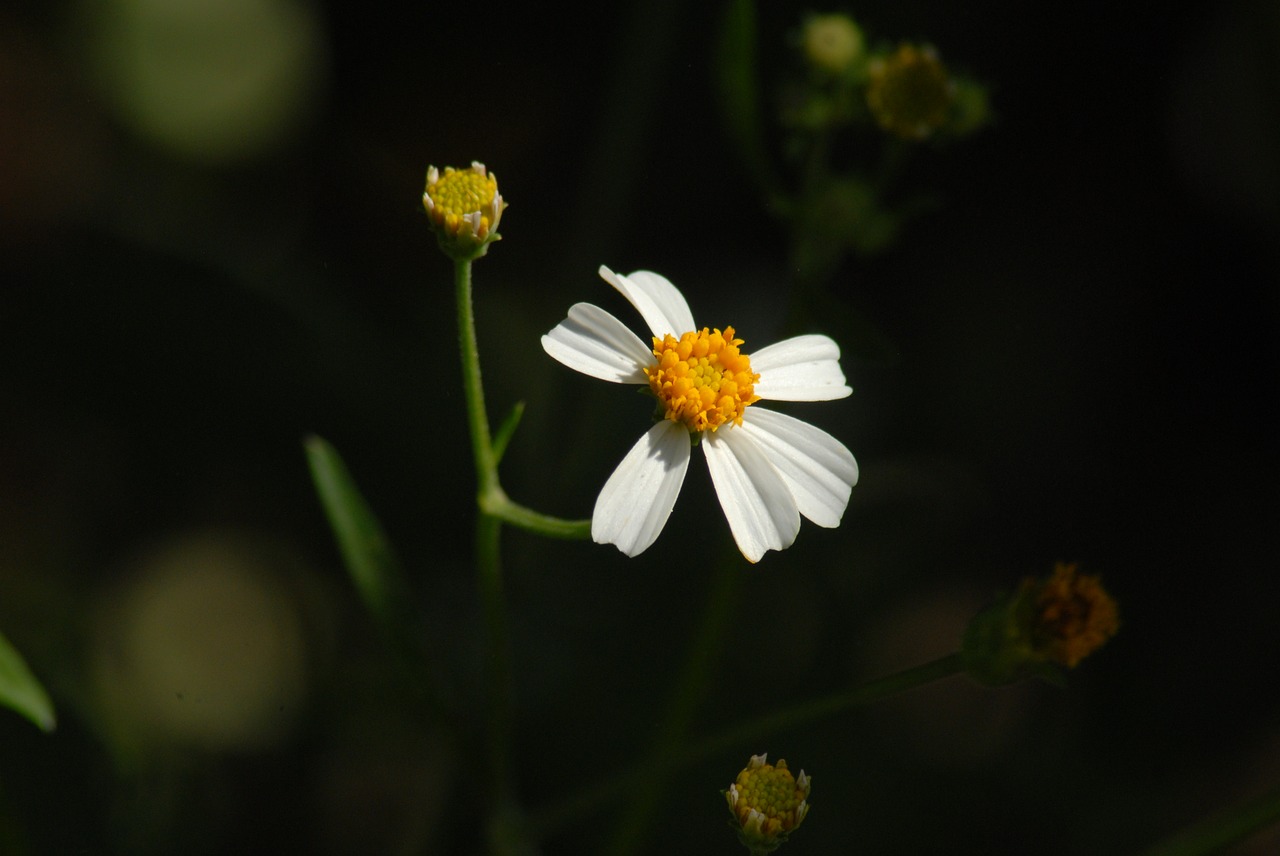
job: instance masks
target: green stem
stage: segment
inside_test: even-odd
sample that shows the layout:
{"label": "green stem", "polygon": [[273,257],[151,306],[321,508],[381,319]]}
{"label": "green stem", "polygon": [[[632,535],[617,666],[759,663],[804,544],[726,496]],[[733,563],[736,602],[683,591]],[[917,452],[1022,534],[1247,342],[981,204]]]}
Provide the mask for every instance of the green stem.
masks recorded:
{"label": "green stem", "polygon": [[511,785],[508,767],[510,754],[512,714],[510,650],[500,557],[501,520],[482,512],[478,517],[476,528],[476,557],[487,642],[486,653],[487,695],[486,702],[488,737],[487,741],[490,784],[496,805],[501,805],[509,799]]}
{"label": "green stem", "polygon": [[963,671],[961,654],[955,653],[870,682],[854,689],[821,697],[750,720],[696,744],[690,744],[653,756],[648,760],[535,813],[531,819],[538,836],[545,836],[610,802],[630,794],[636,782],[690,766],[710,756],[739,747],[764,735],[815,721],[866,705],[929,683],[956,675]]}
{"label": "green stem", "polygon": [[[508,772],[511,719],[509,646],[500,559],[501,519],[484,509],[482,502],[476,522],[476,557],[479,587],[486,632],[487,742],[491,793],[496,805],[502,804],[508,796],[510,781]],[[483,497],[500,491],[482,384],[473,307],[470,259],[456,259],[455,264],[455,284],[461,365],[469,428],[476,472],[478,496]]]}
{"label": "green stem", "polygon": [[[471,272],[472,259],[455,259],[454,277],[461,369],[477,484],[476,561],[486,638],[487,738],[490,785],[498,805],[509,799],[511,783],[509,771],[512,719],[510,648],[500,553],[501,528],[504,522],[551,537],[564,538],[587,538],[590,533],[590,521],[570,521],[544,515],[508,500],[501,486],[497,469],[499,452],[495,449],[484,398],[474,314]],[[504,447],[515,424],[504,428],[499,438]]]}
{"label": "green stem", "polygon": [[476,471],[478,492],[481,497],[498,488],[498,479],[482,385],[473,306],[470,259],[455,259],[454,277],[460,350],[464,390],[468,415],[471,443]]}
{"label": "green stem", "polygon": [[499,486],[491,492],[480,497],[480,507],[486,512],[514,526],[552,538],[565,539],[588,539],[591,535],[591,520],[568,520],[543,514],[511,501]]}
{"label": "green stem", "polygon": [[1230,845],[1241,841],[1270,826],[1280,823],[1280,786],[1255,799],[1235,806],[1225,814],[1202,821],[1185,829],[1166,840],[1144,851],[1142,856],[1203,856],[1221,851]]}

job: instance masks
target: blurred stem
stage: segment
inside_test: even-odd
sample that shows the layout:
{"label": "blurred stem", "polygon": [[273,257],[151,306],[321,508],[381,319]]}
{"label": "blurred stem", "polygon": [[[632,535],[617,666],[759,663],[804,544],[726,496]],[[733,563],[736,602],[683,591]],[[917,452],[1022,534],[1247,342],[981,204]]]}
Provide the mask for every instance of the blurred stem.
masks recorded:
{"label": "blurred stem", "polygon": [[[867,683],[857,688],[824,696],[743,722],[701,742],[672,747],[649,756],[648,760],[535,813],[531,819],[539,836],[545,836],[615,800],[632,795],[637,783],[667,775],[679,769],[691,766],[711,756],[731,750],[750,751],[741,747],[785,728],[793,728],[845,712],[963,672],[961,654],[954,653],[943,657]],[[731,780],[736,771],[730,770],[725,779]],[[1172,851],[1168,854],[1161,852],[1159,856],[1172,856]]]}
{"label": "blurred stem", "polygon": [[[733,614],[741,571],[735,562],[721,562],[711,589],[708,602],[695,637],[688,647],[688,655],[677,683],[668,701],[662,722],[646,757],[674,757],[683,743],[694,713],[706,694],[706,687],[712,685],[711,674],[721,654]],[[665,780],[676,768],[671,765],[652,765],[638,769],[629,787],[630,797],[608,852],[614,856],[626,856],[641,849],[645,842],[645,830],[653,828],[653,817],[659,806]]]}
{"label": "blurred stem", "polygon": [[791,300],[793,322],[799,321],[797,314],[802,306],[810,305],[812,296],[821,289],[834,271],[833,259],[838,261],[840,254],[834,254],[824,245],[832,241],[828,229],[819,227],[824,205],[823,195],[830,180],[830,150],[832,139],[830,128],[822,128],[813,134],[803,167],[797,205],[790,222],[791,234],[791,261],[795,276],[796,288]]}
{"label": "blurred stem", "polygon": [[1255,799],[1235,806],[1226,813],[1195,824],[1143,852],[1142,856],[1200,856],[1219,852],[1231,845],[1242,841],[1268,827],[1280,823],[1280,786]]}
{"label": "blurred stem", "polygon": [[695,758],[706,757],[768,734],[810,723],[961,673],[963,669],[961,654],[954,653],[943,657],[876,680],[850,690],[817,698],[755,718],[725,731],[689,749],[688,754]]}
{"label": "blurred stem", "polygon": [[718,87],[719,102],[728,131],[729,142],[736,147],[749,176],[755,183],[771,215],[786,216],[792,209],[793,205],[769,157],[764,124],[760,108],[760,88],[757,58],[757,18],[754,0],[730,0],[722,17],[715,59],[716,83]]}

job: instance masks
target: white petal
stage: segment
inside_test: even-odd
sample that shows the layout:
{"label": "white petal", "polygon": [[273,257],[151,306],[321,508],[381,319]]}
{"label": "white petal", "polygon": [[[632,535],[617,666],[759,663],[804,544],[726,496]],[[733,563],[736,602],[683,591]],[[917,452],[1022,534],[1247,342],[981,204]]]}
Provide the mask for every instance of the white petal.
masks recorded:
{"label": "white petal", "polygon": [[826,335],[808,334],[784,340],[749,354],[752,369],[760,374],[760,381],[754,385],[754,393],[765,399],[801,401],[832,400],[848,396],[853,392],[846,384],[838,360],[840,353],[838,345]]}
{"label": "white petal", "polygon": [[796,501],[781,476],[749,434],[732,426],[726,426],[717,431],[704,433],[702,443],[715,489],[739,549],[750,562],[757,562],[768,549],[781,550],[793,544],[801,523]]}
{"label": "white petal", "polygon": [[621,322],[604,310],[591,304],[579,303],[570,308],[567,318],[540,339],[545,351],[556,360],[577,371],[606,381],[643,384],[648,381],[641,368],[655,361],[652,352]]}
{"label": "white petal", "polygon": [[829,528],[838,526],[849,501],[852,486],[857,483],[858,469],[854,456],[843,444],[821,429],[785,414],[758,407],[748,407],[744,413],[743,422],[736,430],[743,431],[756,442],[769,458],[794,497],[802,515],[818,525]]}
{"label": "white petal", "polygon": [[684,480],[691,453],[691,445],[687,429],[683,424],[665,420],[656,424],[634,445],[609,478],[598,497],[592,517],[592,538],[597,543],[613,543],[627,556],[636,556],[652,545],[665,526]]}
{"label": "white petal", "polygon": [[683,295],[670,281],[658,274],[648,271],[638,271],[626,276],[617,274],[602,265],[599,270],[599,275],[625,296],[640,313],[655,337],[662,337],[670,333],[678,337],[684,333],[695,330],[693,315]]}

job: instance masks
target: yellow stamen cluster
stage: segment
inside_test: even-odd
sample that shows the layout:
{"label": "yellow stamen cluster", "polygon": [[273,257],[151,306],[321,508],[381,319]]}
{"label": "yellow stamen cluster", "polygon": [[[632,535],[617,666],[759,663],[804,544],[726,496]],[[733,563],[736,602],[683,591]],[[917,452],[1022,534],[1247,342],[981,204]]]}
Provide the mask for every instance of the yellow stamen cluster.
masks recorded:
{"label": "yellow stamen cluster", "polygon": [[669,333],[661,339],[654,337],[653,353],[657,360],[654,365],[645,369],[650,387],[665,411],[665,418],[683,423],[692,431],[714,430],[728,422],[740,425],[745,407],[760,399],[754,393],[754,384],[760,376],[752,372],[749,357],[738,350],[743,340],[734,338],[735,330],[727,326],[722,333],[719,329],[687,332],[678,338]]}
{"label": "yellow stamen cluster", "polygon": [[878,124],[886,130],[903,139],[924,139],[947,122],[950,115],[956,87],[934,49],[904,44],[886,58],[872,61],[866,98],[869,107]]}
{"label": "yellow stamen cluster", "polygon": [[780,843],[801,824],[809,809],[807,801],[811,785],[809,778],[802,770],[798,778],[793,777],[785,761],[780,759],[776,766],[768,764],[766,755],[752,756],[747,768],[739,773],[734,784],[724,793],[730,809],[740,825],[740,835],[749,847],[767,850]]}
{"label": "yellow stamen cluster", "polygon": [[1031,633],[1033,647],[1038,654],[1048,660],[1073,668],[1085,657],[1101,646],[1118,631],[1119,623],[1116,603],[1101,585],[1098,577],[1078,574],[1076,564],[1059,562],[1049,579],[1040,583],[1030,578],[1023,583],[1024,595],[1034,597],[1034,614]]}
{"label": "yellow stamen cluster", "polygon": [[434,166],[428,169],[423,202],[432,226],[438,233],[442,244],[456,244],[459,249],[470,249],[497,238],[496,230],[506,205],[498,191],[496,175],[487,172],[483,164],[474,161],[469,169],[462,170],[446,167],[442,173]]}

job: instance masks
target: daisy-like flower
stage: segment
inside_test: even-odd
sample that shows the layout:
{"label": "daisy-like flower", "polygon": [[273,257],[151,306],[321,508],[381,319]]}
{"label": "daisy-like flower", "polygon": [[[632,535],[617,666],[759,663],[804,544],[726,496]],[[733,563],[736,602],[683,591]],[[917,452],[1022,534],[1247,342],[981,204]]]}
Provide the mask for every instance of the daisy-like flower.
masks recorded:
{"label": "daisy-like flower", "polygon": [[825,432],[794,417],[753,405],[760,400],[816,401],[839,399],[852,394],[838,363],[839,347],[824,335],[801,335],[745,355],[734,328],[697,328],[685,298],[667,278],[645,270],[622,276],[602,266],[598,273],[638,310],[653,334],[650,348],[609,312],[587,303],[574,304],[565,320],[541,338],[545,352],[569,368],[606,381],[646,386],[657,397],[657,421],[636,443],[608,479],[597,500],[592,519],[592,537],[598,543],[612,543],[628,556],[636,556],[654,543],[664,527],[680,491],[695,443],[703,448],[715,490],[739,549],[750,562],[757,562],[766,551],[786,549],[797,537],[801,515],[828,529],[839,525],[859,470],[848,448]]}

